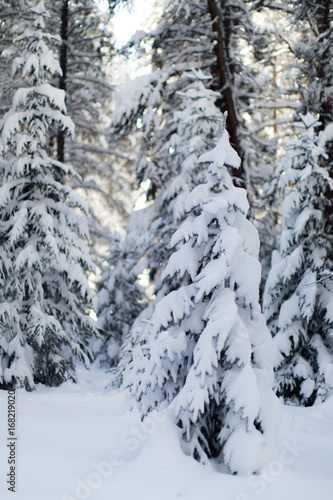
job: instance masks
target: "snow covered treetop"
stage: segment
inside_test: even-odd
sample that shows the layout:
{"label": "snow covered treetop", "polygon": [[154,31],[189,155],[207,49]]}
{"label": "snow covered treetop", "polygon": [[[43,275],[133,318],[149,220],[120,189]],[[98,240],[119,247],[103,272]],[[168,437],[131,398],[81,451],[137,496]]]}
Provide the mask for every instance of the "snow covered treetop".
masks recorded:
{"label": "snow covered treetop", "polygon": [[40,30],[44,28],[44,18],[51,15],[46,11],[43,0],[35,8],[30,9],[34,16],[34,22],[29,25],[22,24],[21,29],[21,33],[16,40],[18,42],[23,41],[28,49],[23,52],[23,55],[14,59],[12,71],[13,77],[20,70],[23,77],[28,77],[30,84],[38,85],[44,81],[45,72],[49,72],[52,75],[56,73],[62,76],[62,71],[59,63],[54,56],[53,50],[50,50],[44,40],[56,39],[60,42],[60,37],[45,33]]}
{"label": "snow covered treetop", "polygon": [[[222,130],[222,136],[213,150],[203,154],[199,157],[198,162],[199,163],[209,162],[213,164],[210,169],[211,173],[215,174],[214,173],[214,165],[218,169],[226,165],[230,166],[236,169],[240,168],[241,161],[240,157],[230,144],[229,135],[225,127],[225,123],[224,124]],[[226,121],[227,115],[225,112],[224,117],[224,123]]]}
{"label": "snow covered treetop", "polygon": [[36,7],[31,8],[31,11],[40,16],[50,17],[50,14],[46,11],[44,3],[44,1],[42,0],[36,5]]}
{"label": "snow covered treetop", "polygon": [[229,137],[226,127],[228,113],[226,111],[223,116],[222,134],[221,138],[212,151],[209,151],[200,156],[197,163],[203,163],[207,162],[211,163],[209,168],[208,175],[212,175],[213,179],[218,179],[220,182],[224,176],[221,169],[225,166],[234,167],[232,168],[238,169],[241,164],[241,160],[237,153],[234,149],[230,144]]}
{"label": "snow covered treetop", "polygon": [[[42,1],[31,12],[31,18],[28,23],[21,24],[21,33],[17,40],[21,45],[22,51],[20,56],[14,59],[13,66],[13,77],[16,73],[21,72],[23,87],[19,88],[14,95],[12,108],[6,113],[0,122],[0,130],[2,134],[2,146],[0,143],[0,150],[5,153],[10,151],[15,157],[22,156],[24,150],[34,156],[38,149],[40,157],[48,156],[46,149],[49,142],[48,136],[50,128],[56,126],[74,136],[74,122],[66,115],[65,94],[64,90],[53,87],[48,81],[51,75],[62,73],[59,63],[56,59],[53,52],[48,46],[49,39],[54,37],[43,31],[44,23],[44,18],[49,16]],[[68,172],[68,166],[64,169]],[[18,167],[20,162],[15,163]]]}

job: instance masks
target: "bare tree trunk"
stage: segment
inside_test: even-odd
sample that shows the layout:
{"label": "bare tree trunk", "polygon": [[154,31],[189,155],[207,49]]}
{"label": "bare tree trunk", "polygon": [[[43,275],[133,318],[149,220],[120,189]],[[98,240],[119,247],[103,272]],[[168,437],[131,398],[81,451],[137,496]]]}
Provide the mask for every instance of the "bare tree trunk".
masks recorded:
{"label": "bare tree trunk", "polygon": [[[243,158],[243,153],[240,146],[237,133],[238,129],[238,122],[234,102],[232,90],[232,73],[230,65],[230,60],[228,52],[228,42],[230,38],[230,27],[227,21],[223,17],[221,10],[218,4],[220,0],[208,0],[208,8],[213,24],[213,29],[216,34],[216,40],[217,44],[215,49],[217,61],[217,66],[216,73],[219,80],[220,87],[218,90],[220,91],[223,98],[222,110],[228,112],[227,128],[230,136],[230,141],[232,145],[238,153],[242,160]],[[237,178],[238,177],[244,178],[244,171],[242,167],[236,173]]]}
{"label": "bare tree trunk", "polygon": [[[318,0],[316,20],[317,29],[320,36],[325,37],[330,36],[329,30],[333,15],[332,10],[333,9],[332,0]],[[324,129],[328,124],[332,122],[332,100],[329,95],[324,94],[320,100],[319,115],[319,120],[321,123],[320,129]],[[328,81],[328,77],[326,65],[330,55],[326,52],[331,48],[331,44],[328,44],[325,52],[321,52],[323,59],[317,62],[318,66],[317,75],[319,80],[324,81],[327,88],[332,84]],[[332,203],[333,197],[333,190],[327,187],[325,194],[326,198],[331,201],[325,210],[325,216],[327,223],[327,230],[328,234],[332,234],[333,226],[332,213],[333,215],[333,207]],[[333,170],[332,166],[333,158],[333,142],[331,141],[327,146],[326,153],[328,156],[327,160],[328,168],[328,172],[331,178],[333,177]],[[324,39],[321,39],[320,43],[323,43]]]}
{"label": "bare tree trunk", "polygon": [[[62,74],[59,80],[59,88],[66,91],[67,65],[67,54],[68,46],[67,48],[68,30],[68,22],[69,10],[68,6],[69,0],[64,0],[62,5],[61,26],[61,33],[60,62],[60,66],[62,70]],[[64,162],[65,158],[65,135],[64,130],[58,129],[57,142],[57,157],[59,161]]]}
{"label": "bare tree trunk", "polygon": [[[329,36],[330,22],[332,19],[332,0],[319,0],[317,8],[316,24],[318,29],[319,35],[324,36]],[[320,116],[321,128],[324,129],[332,120],[332,100],[326,94],[321,100],[319,112]],[[325,67],[329,55],[322,52],[323,60],[317,62],[318,66],[318,70],[317,73],[319,80],[323,80],[327,79],[327,70]],[[327,47],[326,53],[328,49]]]}

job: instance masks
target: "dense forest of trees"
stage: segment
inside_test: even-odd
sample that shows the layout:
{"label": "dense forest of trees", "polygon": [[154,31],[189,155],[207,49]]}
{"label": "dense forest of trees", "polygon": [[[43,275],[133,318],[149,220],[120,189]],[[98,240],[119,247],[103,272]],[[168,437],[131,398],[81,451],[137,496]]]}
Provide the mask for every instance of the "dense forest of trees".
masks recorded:
{"label": "dense forest of trees", "polygon": [[[54,386],[74,377],[77,362],[94,363],[110,371],[110,385],[129,389],[145,417],[152,409],[169,407],[180,433],[184,451],[203,462],[214,456],[232,473],[248,474],[258,471],[265,457],[274,447],[274,415],[278,415],[276,395],[287,404],[311,405],[333,395],[333,8],[331,0],[169,0],[154,15],[161,17],[147,31],[138,31],[124,47],[116,50],[110,23],[121,2],[111,0],[103,11],[95,0],[4,0],[0,7],[0,388],[34,388],[37,383]],[[136,57],[145,59],[145,70],[117,90],[114,83],[120,67]],[[258,458],[247,463],[244,447]],[[133,208],[140,193],[146,200]]]}

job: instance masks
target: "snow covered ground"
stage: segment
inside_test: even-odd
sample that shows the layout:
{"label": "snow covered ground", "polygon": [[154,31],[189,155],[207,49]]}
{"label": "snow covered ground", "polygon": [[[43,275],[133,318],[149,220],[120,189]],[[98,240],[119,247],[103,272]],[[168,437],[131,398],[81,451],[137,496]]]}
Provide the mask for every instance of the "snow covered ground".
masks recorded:
{"label": "snow covered ground", "polygon": [[56,389],[40,387],[34,392],[16,391],[17,437],[15,452],[17,461],[15,494],[7,490],[8,457],[7,436],[7,391],[0,391],[0,498],[20,500],[274,500],[333,500],[333,397],[324,404],[309,408],[284,407],[279,439],[280,459],[269,463],[262,476],[244,478],[217,473],[212,467],[203,466],[182,453],[176,431],[165,415],[154,415],[142,424],[136,410],[130,410],[127,397],[118,391],[104,390],[110,377],[101,370],[93,369],[89,371],[80,368],[78,384],[67,383]]}

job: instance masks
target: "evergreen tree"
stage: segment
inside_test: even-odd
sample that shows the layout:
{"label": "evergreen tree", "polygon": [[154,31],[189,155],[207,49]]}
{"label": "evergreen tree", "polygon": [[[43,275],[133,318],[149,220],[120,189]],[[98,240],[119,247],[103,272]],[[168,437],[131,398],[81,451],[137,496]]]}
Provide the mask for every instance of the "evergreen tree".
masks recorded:
{"label": "evergreen tree", "polygon": [[326,144],[332,140],[332,125],[318,136],[318,128],[320,124],[314,116],[309,113],[301,116],[301,122],[294,124],[301,128],[300,137],[289,145],[278,186],[286,193],[282,208],[282,229],[279,251],[273,254],[272,267],[267,280],[264,297],[264,311],[273,335],[276,348],[276,389],[278,394],[291,403],[308,405],[322,400],[332,393],[333,385],[333,352],[331,339],[333,323],[333,312],[332,308],[333,292],[332,280],[333,264],[332,260],[333,250],[332,221],[327,219],[326,212],[331,208],[331,202],[324,194],[333,188],[333,183],[327,171]]}
{"label": "evergreen tree", "polygon": [[264,310],[277,347],[277,356],[275,362],[277,373],[276,392],[291,403],[308,405],[326,398],[331,392],[333,382],[330,372],[332,365],[332,347],[329,339],[332,323],[329,303],[332,292],[329,276],[332,269],[332,206],[333,160],[332,135],[329,131],[333,120],[332,109],[332,65],[331,60],[333,33],[331,24],[333,12],[330,0],[291,2],[266,2],[270,9],[283,9],[295,29],[296,36],[290,46],[294,56],[294,73],[302,98],[298,108],[302,121],[299,125],[303,128],[298,139],[289,146],[285,160],[277,172],[280,186],[273,182],[270,193],[279,193],[285,196],[282,207],[282,231],[279,251],[274,254],[264,296]]}
{"label": "evergreen tree", "polygon": [[65,97],[64,91],[52,87],[47,81],[48,75],[61,74],[60,66],[47,44],[54,36],[44,32],[45,21],[49,16],[42,1],[32,9],[33,21],[24,26],[18,41],[22,43],[22,55],[14,60],[13,74],[20,73],[27,85],[15,93],[12,106],[1,122],[1,152],[3,163],[3,183],[0,189],[0,221],[1,261],[0,274],[1,281],[0,300],[0,342],[1,364],[0,382],[2,387],[25,386],[30,389],[39,382],[49,385],[57,385],[69,378],[75,379],[74,360],[81,359],[88,365],[90,356],[87,344],[93,333],[97,333],[97,328],[88,313],[93,296],[85,274],[93,267],[88,248],[88,229],[85,216],[89,209],[65,182],[66,177],[79,178],[72,167],[58,161],[49,145],[49,134],[52,127],[57,126],[73,134],[74,126],[70,118],[66,116]]}
{"label": "evergreen tree", "polygon": [[232,473],[249,474],[260,471],[274,445],[274,422],[279,412],[272,389],[273,373],[270,361],[271,339],[258,302],[260,275],[260,265],[257,259],[259,246],[258,233],[246,217],[249,208],[245,190],[234,186],[226,167],[239,168],[240,158],[230,145],[228,133],[224,130],[221,138],[214,150],[201,156],[198,163],[210,163],[206,182],[195,187],[186,199],[187,217],[172,237],[173,252],[163,273],[161,289],[140,327],[141,355],[136,354],[125,377],[125,383],[139,402],[143,416],[154,408],[169,408],[181,432],[184,452],[203,462],[213,456]]}

